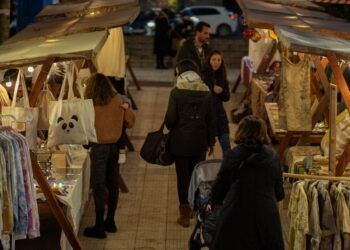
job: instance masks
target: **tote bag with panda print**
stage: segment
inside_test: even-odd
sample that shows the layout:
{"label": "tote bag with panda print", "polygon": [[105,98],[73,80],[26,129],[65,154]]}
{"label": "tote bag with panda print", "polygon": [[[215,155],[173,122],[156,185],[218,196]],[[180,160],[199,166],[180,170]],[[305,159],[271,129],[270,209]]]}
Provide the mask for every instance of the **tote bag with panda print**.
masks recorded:
{"label": "tote bag with panda print", "polygon": [[[73,86],[74,76],[72,67],[67,70],[61,89],[60,94],[57,101],[51,101],[49,106],[50,114],[49,121],[49,125],[48,140],[47,147],[50,148],[54,146],[65,144],[79,144],[84,145],[88,144],[88,138],[85,127],[91,124],[83,124],[87,122],[86,115],[86,110],[83,103],[86,103],[83,98],[78,98],[74,96]],[[67,82],[68,84],[68,92],[67,99],[63,99]]]}

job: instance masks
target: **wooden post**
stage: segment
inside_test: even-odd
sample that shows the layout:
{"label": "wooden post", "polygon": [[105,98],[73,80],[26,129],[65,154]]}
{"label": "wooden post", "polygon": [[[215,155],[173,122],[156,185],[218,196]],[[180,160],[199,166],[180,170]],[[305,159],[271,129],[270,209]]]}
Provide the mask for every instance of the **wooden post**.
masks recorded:
{"label": "wooden post", "polygon": [[286,135],[281,139],[280,144],[278,148],[278,152],[279,156],[283,159],[284,155],[284,153],[289,144],[290,140],[294,137],[293,136],[294,133],[290,131],[287,131]]}
{"label": "wooden post", "polygon": [[240,82],[241,82],[242,76],[241,78],[241,74],[240,72],[233,87],[231,92],[234,93],[235,93],[238,87]]}
{"label": "wooden post", "polygon": [[350,112],[350,91],[345,80],[341,70],[338,64],[336,55],[333,53],[327,55],[334,77],[335,83],[339,89],[344,101],[347,108]]}
{"label": "wooden post", "polygon": [[129,71],[130,74],[136,87],[137,87],[137,90],[141,90],[140,84],[139,83],[134,72],[130,63],[130,60],[128,56],[126,56],[126,66]]}
{"label": "wooden post", "polygon": [[38,166],[36,155],[31,151],[31,158],[33,173],[34,178],[35,178],[43,192],[50,208],[56,219],[58,223],[64,232],[70,244],[74,250],[81,250],[82,247],[78,238],[74,231],[72,226],[65,215],[58,203],[55,196],[51,190],[45,178],[39,165]]}
{"label": "wooden post", "polygon": [[38,97],[43,87],[53,63],[55,62],[56,58],[54,57],[48,57],[43,64],[42,68],[39,74],[34,86],[30,95],[30,106],[33,107],[36,103]]}
{"label": "wooden post", "polygon": [[330,173],[332,173],[333,177],[336,173],[336,126],[337,106],[337,86],[333,84],[331,84],[330,89],[330,100],[329,111],[330,109],[329,116],[329,129],[330,133],[329,146],[329,169]]}

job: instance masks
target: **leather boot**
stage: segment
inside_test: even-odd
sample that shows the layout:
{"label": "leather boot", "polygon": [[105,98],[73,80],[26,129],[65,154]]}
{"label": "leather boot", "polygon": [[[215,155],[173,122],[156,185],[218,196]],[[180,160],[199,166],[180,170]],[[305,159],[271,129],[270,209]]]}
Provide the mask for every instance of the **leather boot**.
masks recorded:
{"label": "leather boot", "polygon": [[95,226],[87,228],[85,228],[84,232],[84,236],[89,237],[102,239],[107,237],[107,236],[104,230],[104,219],[103,221],[104,215],[104,211],[103,209],[101,210],[96,210],[96,221]]}
{"label": "leather boot", "polygon": [[114,207],[108,207],[107,216],[105,221],[104,224],[105,231],[112,233],[116,233],[118,229],[115,223],[115,218],[114,220],[116,208]]}
{"label": "leather boot", "polygon": [[183,204],[179,206],[180,216],[177,220],[177,223],[184,227],[189,227],[190,225],[190,220],[192,211],[189,205],[187,204]]}

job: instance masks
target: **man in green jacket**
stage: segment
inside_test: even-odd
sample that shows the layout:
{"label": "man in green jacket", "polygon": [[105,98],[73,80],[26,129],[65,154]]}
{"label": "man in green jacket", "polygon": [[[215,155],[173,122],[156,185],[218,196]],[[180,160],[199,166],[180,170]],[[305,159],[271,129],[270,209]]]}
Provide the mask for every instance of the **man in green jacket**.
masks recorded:
{"label": "man in green jacket", "polygon": [[179,49],[176,58],[177,63],[185,59],[189,59],[195,62],[200,70],[202,69],[205,63],[205,60],[211,49],[208,44],[210,36],[210,24],[203,22],[199,22],[196,26],[196,33],[194,38],[190,38],[185,41]]}

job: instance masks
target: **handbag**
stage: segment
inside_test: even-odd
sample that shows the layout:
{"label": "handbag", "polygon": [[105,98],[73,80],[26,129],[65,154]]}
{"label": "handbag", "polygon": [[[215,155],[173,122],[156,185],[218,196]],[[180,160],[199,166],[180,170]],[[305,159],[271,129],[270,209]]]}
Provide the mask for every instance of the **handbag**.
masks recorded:
{"label": "handbag", "polygon": [[56,100],[52,93],[48,87],[47,81],[45,81],[43,90],[41,91],[39,95],[35,106],[39,108],[39,112],[38,127],[39,130],[48,130],[49,126],[49,103]]}
{"label": "handbag", "polygon": [[173,164],[174,160],[174,159],[169,149],[168,141],[169,139],[169,135],[170,133],[165,134],[164,131],[164,121],[158,131],[148,133],[140,152],[141,157],[148,163],[166,166]]}
{"label": "handbag", "polygon": [[[87,112],[84,106],[85,100],[74,96],[73,85],[73,70],[71,67],[67,72],[64,78],[59,97],[57,101],[51,101],[49,107],[50,112],[49,123],[48,140],[47,147],[50,148],[57,145],[68,144],[81,144],[83,145],[88,144],[88,137],[86,131],[85,126],[93,126],[87,123],[92,121],[92,119],[87,119],[85,115],[93,115],[94,117],[94,112],[86,113]],[[68,82],[68,95],[66,100],[63,100],[63,98],[67,82]]]}
{"label": "handbag", "polygon": [[[28,145],[31,150],[36,150],[37,146],[37,127],[39,111],[37,107],[30,107],[28,94],[27,89],[24,78],[24,72],[20,69],[18,73],[17,79],[15,85],[14,94],[11,106],[7,107],[2,107],[2,115],[12,115],[16,119],[18,132],[25,132],[25,138]],[[23,98],[23,107],[18,107],[17,101],[17,97],[18,91],[20,84],[22,88]],[[3,125],[11,126],[14,121],[5,117],[2,120]]]}

